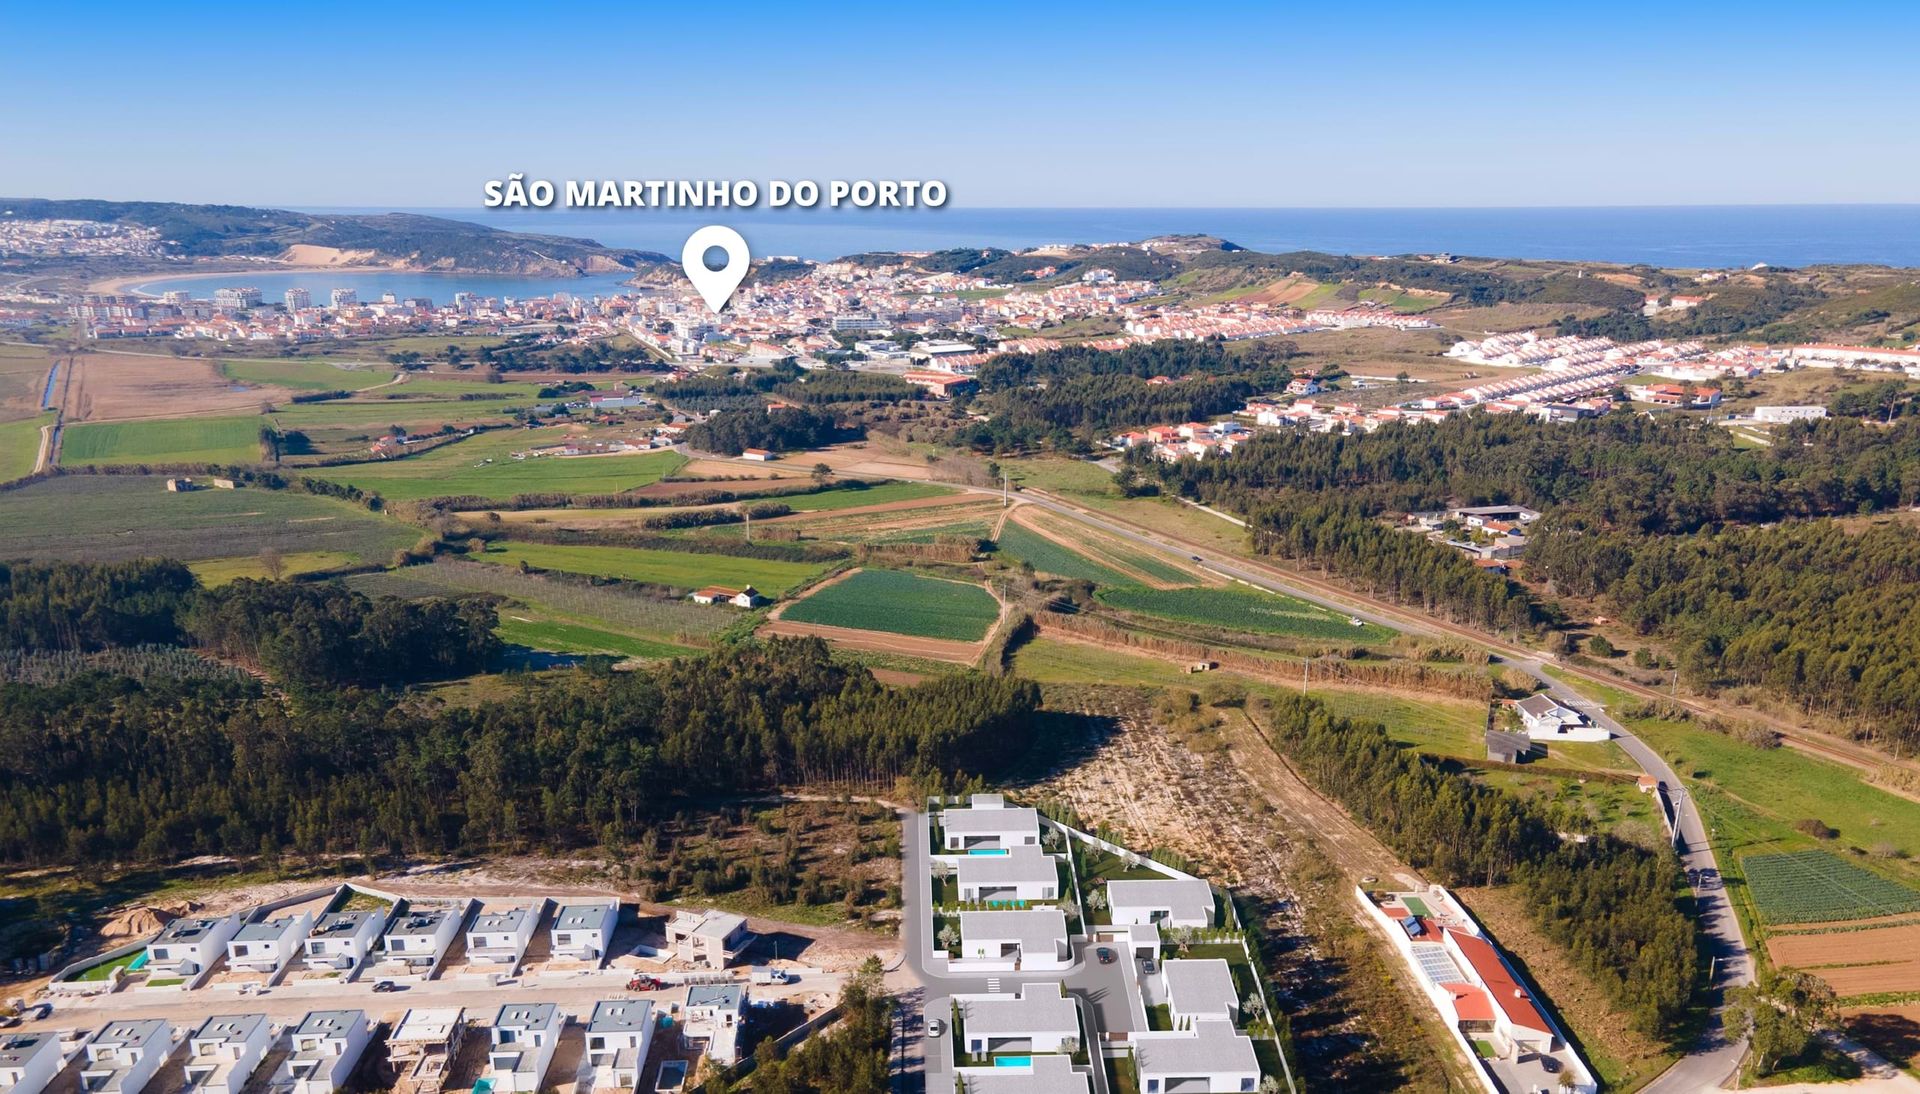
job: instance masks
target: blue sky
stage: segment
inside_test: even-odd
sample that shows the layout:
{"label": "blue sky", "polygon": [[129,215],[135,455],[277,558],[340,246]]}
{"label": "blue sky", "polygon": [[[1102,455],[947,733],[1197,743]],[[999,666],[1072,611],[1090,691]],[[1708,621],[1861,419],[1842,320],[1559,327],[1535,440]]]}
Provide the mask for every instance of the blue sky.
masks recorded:
{"label": "blue sky", "polygon": [[475,206],[483,182],[516,171],[543,178],[942,178],[956,206],[1459,206],[1920,201],[1920,163],[1910,66],[1898,60],[1920,29],[1920,5],[1887,3],[1442,4],[857,4],[809,9],[791,4],[461,5],[316,6],[49,5],[0,2],[0,194],[333,206]]}

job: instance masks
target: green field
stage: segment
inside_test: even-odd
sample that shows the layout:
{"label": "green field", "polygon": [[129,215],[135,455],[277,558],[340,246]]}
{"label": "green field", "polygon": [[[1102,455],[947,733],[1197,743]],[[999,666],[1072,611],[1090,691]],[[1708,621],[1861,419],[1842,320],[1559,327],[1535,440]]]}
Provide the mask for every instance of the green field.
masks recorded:
{"label": "green field", "polygon": [[[242,578],[267,579],[268,569],[258,555],[198,560],[188,565],[204,587],[216,587]],[[333,569],[352,564],[355,556],[340,551],[313,551],[286,554],[281,557],[282,576],[287,577]]]}
{"label": "green field", "polygon": [[726,555],[653,549],[506,542],[489,548],[478,560],[516,567],[522,562],[534,568],[651,583],[689,590],[715,584],[736,588],[751,584],[765,595],[778,596],[820,574],[826,564],[732,557]]}
{"label": "green field", "polygon": [[192,464],[248,464],[260,462],[259,433],[266,420],[256,416],[101,423],[82,423],[65,427],[61,447],[61,464],[69,465]]}
{"label": "green field", "polygon": [[503,501],[521,493],[615,493],[650,484],[686,463],[684,456],[671,452],[581,457],[540,456],[514,461],[511,453],[554,443],[565,436],[560,430],[512,430],[491,431],[413,457],[314,469],[307,475],[356,486],[391,500],[415,500],[437,496],[472,495]]}
{"label": "green field", "polygon": [[38,455],[42,426],[52,421],[52,414],[42,414],[35,417],[0,423],[0,483],[24,477],[32,472]]}
{"label": "green field", "polygon": [[1104,603],[1116,609],[1235,630],[1367,644],[1389,641],[1395,632],[1371,623],[1356,627],[1344,615],[1291,597],[1243,588],[1189,588],[1158,590],[1129,586],[1103,588],[1095,595]]}
{"label": "green field", "polygon": [[395,550],[415,543],[421,530],[344,502],[299,493],[248,488],[170,493],[159,476],[69,474],[30,484],[3,496],[7,519],[0,523],[0,558],[117,560],[148,555],[184,559],[249,558],[268,546],[291,556],[315,552],[334,552],[369,561],[385,562]]}
{"label": "green field", "polygon": [[1001,556],[1029,563],[1037,572],[1066,578],[1090,581],[1103,586],[1120,586],[1137,584],[1125,575],[1012,521],[1007,521],[996,544]]}
{"label": "green field", "polygon": [[546,619],[515,615],[510,608],[502,613],[497,633],[504,642],[552,652],[587,654],[610,654],[623,657],[653,659],[673,657],[697,652],[691,648],[627,635],[618,634],[587,625],[559,619]]}
{"label": "green field", "polygon": [[975,642],[985,637],[998,615],[998,603],[982,586],[925,577],[900,571],[862,570],[788,606],[782,618],[791,621],[915,636]]}
{"label": "green field", "polygon": [[220,371],[230,379],[243,383],[278,386],[303,390],[322,391],[342,390],[357,391],[389,382],[395,377],[392,370],[373,367],[347,368],[337,367],[322,360],[298,359],[264,360],[232,359],[219,361]]}
{"label": "green field", "polygon": [[830,490],[814,494],[775,499],[786,504],[795,512],[821,512],[956,494],[957,492],[947,488],[927,483],[905,482],[893,482],[863,489],[855,488]]}
{"label": "green field", "polygon": [[1791,853],[1744,856],[1742,863],[1751,897],[1764,919],[1773,925],[1863,919],[1920,910],[1920,891],[1876,875],[1823,850],[1813,850]]}

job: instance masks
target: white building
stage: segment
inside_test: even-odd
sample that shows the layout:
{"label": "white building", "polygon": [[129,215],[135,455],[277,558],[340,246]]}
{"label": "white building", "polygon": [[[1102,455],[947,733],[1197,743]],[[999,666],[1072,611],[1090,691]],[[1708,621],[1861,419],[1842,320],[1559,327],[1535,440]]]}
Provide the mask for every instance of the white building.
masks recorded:
{"label": "white building", "polygon": [[275,1086],[291,1085],[292,1094],[333,1094],[344,1087],[359,1061],[371,1037],[372,1025],[362,1009],[324,1010],[309,1012],[290,1032],[290,1054],[280,1065],[274,1077]]}
{"label": "white building", "polygon": [[171,1025],[162,1019],[108,1021],[85,1046],[85,1061],[81,1075],[81,1087],[88,1094],[139,1094],[174,1051]]}
{"label": "white building", "polygon": [[1261,1073],[1252,1041],[1227,1021],[1200,1021],[1185,1031],[1135,1031],[1130,1035],[1142,1094],[1221,1094],[1258,1091]]}
{"label": "white building", "polygon": [[960,913],[960,955],[951,966],[958,969],[1055,971],[1066,968],[1070,962],[1065,914],[1056,905],[1024,910],[986,911],[964,911]]}
{"label": "white building", "polygon": [[242,916],[237,913],[223,918],[182,917],[172,921],[149,944],[147,950],[149,979],[175,977],[188,978],[195,977],[210,969],[226,952],[226,944],[240,929]]}
{"label": "white building", "polygon": [[210,1016],[189,1036],[185,1072],[186,1089],[194,1094],[240,1094],[248,1080],[263,1062],[274,1040],[268,1016],[258,1013]]}
{"label": "white building", "polygon": [[990,1066],[957,1068],[954,1073],[963,1081],[966,1094],[1086,1094],[1090,1089],[1089,1073],[1075,1068],[1070,1057],[1056,1054],[1042,1054],[1029,1057],[1023,1065],[1011,1059]]}
{"label": "white building", "polygon": [[1037,811],[1030,807],[1009,807],[1000,794],[974,794],[967,809],[944,809],[939,815],[943,851],[962,853],[977,850],[1008,850],[1017,846],[1040,845],[1040,831]]}
{"label": "white building", "polygon": [[315,924],[310,910],[297,913],[246,924],[240,927],[226,944],[228,963],[231,968],[270,974],[277,971],[301,953],[302,945]]}
{"label": "white building", "polygon": [[730,982],[689,985],[683,1006],[682,1044],[705,1040],[707,1056],[718,1064],[729,1067],[739,1059],[739,1040],[745,1020],[747,989],[743,983]]}
{"label": "white building", "polygon": [[619,905],[617,901],[570,904],[559,907],[549,928],[551,951],[554,956],[604,962],[610,953],[619,918]]}
{"label": "white building", "polygon": [[708,968],[721,969],[735,962],[753,939],[744,916],[708,908],[704,913],[676,912],[666,924],[667,943],[676,957]]}
{"label": "white building", "polygon": [[1236,1021],[1239,1009],[1237,990],[1229,964],[1223,959],[1167,959],[1160,966],[1161,984],[1174,1028],[1183,1031],[1199,1021]]}
{"label": "white building", "polygon": [[971,1056],[1069,1052],[1083,1046],[1077,1006],[1072,998],[1065,995],[1059,982],[1021,985],[1018,995],[1002,993],[957,996],[954,1000],[960,1011],[965,1043],[955,1047],[960,1054]]}
{"label": "white building", "polygon": [[50,1032],[32,1033],[14,1033],[0,1032],[0,1094],[39,1094],[64,1067],[65,1061],[61,1052],[59,1035]]}
{"label": "white building", "polygon": [[304,963],[310,969],[352,970],[358,967],[373,950],[387,921],[387,912],[383,909],[364,909],[351,911],[330,912],[321,916],[305,940]]}
{"label": "white building", "polygon": [[1580,742],[1599,742],[1608,740],[1611,735],[1607,729],[1591,723],[1581,712],[1558,702],[1543,692],[1515,702],[1514,708],[1530,738],[1537,741]]}
{"label": "white building", "polygon": [[473,919],[466,932],[466,956],[471,962],[516,966],[524,956],[534,934],[537,923],[547,902],[543,899],[534,904],[495,910],[484,910]]}
{"label": "white building", "polygon": [[656,1022],[652,1002],[645,1000],[606,1000],[595,1005],[586,1029],[586,1048],[589,1065],[594,1069],[593,1090],[636,1090],[649,1053]]}
{"label": "white building", "polygon": [[1775,424],[1806,420],[1824,419],[1828,414],[1827,407],[1816,405],[1776,405],[1774,406],[1757,406],[1753,409],[1752,416],[1755,421]]}
{"label": "white building", "polygon": [[402,963],[410,972],[429,973],[439,965],[458,933],[466,911],[466,905],[457,907],[441,906],[410,906],[404,915],[396,917],[388,926],[382,938],[387,961]]}
{"label": "white building", "polygon": [[1059,861],[1036,845],[1016,845],[1002,854],[970,854],[960,857],[955,868],[960,901],[968,903],[1006,901],[1048,901],[1061,899]]}
{"label": "white building", "polygon": [[452,1065],[458,1056],[466,1028],[462,1009],[458,1007],[409,1009],[386,1040],[386,1059],[395,1094],[436,1094],[444,1088]]}
{"label": "white building", "polygon": [[501,1006],[492,1026],[488,1073],[494,1090],[515,1094],[531,1094],[542,1089],[542,1081],[559,1042],[566,1018],[552,1003],[523,1003]]}
{"label": "white building", "polygon": [[1205,881],[1189,878],[1165,878],[1167,879],[1117,880],[1109,882],[1106,887],[1111,920],[1113,924],[1153,924],[1160,927],[1203,928],[1213,925],[1215,902],[1211,887]]}

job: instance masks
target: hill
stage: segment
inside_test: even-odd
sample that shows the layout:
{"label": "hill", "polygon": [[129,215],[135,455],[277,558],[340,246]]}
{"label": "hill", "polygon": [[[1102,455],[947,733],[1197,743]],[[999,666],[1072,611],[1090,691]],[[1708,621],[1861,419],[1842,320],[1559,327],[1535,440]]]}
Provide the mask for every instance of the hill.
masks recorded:
{"label": "hill", "polygon": [[511,232],[467,222],[413,214],[317,214],[230,205],[0,198],[0,208],[21,219],[75,219],[144,226],[160,231],[171,253],[187,257],[284,257],[296,246],[344,252],[358,262],[460,272],[558,276],[633,270],[669,263],[667,256],[651,252],[607,248],[589,239]]}

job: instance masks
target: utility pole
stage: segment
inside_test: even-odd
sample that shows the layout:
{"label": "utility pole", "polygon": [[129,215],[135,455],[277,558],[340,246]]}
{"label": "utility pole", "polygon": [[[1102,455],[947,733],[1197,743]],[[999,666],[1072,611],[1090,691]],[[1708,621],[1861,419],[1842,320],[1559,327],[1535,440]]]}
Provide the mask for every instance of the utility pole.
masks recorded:
{"label": "utility pole", "polygon": [[742,510],[744,521],[744,534],[745,542],[751,543],[751,509],[744,506]]}
{"label": "utility pole", "polygon": [[1002,483],[1003,489],[1002,504],[1004,509],[1010,507],[1010,483],[1009,474],[1006,469],[1002,468]]}

